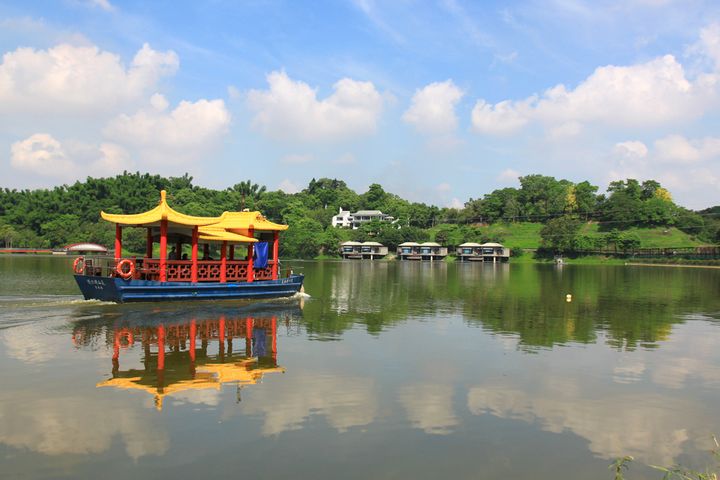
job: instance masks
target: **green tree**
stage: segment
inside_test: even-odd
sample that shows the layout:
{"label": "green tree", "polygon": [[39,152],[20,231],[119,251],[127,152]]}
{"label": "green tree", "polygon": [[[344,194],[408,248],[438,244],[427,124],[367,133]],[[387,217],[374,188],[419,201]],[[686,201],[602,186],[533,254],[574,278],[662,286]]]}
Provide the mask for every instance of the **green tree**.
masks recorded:
{"label": "green tree", "polygon": [[575,250],[576,238],[582,225],[575,217],[566,215],[549,220],[540,232],[542,247],[553,251],[557,253],[568,253]]}

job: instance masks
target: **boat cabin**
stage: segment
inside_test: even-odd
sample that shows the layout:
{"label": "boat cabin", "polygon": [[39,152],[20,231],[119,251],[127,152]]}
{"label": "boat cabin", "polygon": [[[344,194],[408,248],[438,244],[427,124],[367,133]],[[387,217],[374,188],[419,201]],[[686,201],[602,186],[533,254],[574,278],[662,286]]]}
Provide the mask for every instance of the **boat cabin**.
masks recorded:
{"label": "boat cabin", "polygon": [[[159,205],[150,211],[137,214],[112,214],[101,212],[102,219],[116,224],[114,263],[103,265],[95,259],[85,259],[83,264],[76,268],[76,273],[97,276],[119,276],[126,279],[166,282],[252,282],[256,280],[276,280],[278,276],[279,232],[286,230],[288,226],[270,222],[259,212],[224,212],[220,217],[201,217],[186,215],[176,211],[167,204],[166,191],[162,190]],[[142,228],[146,230],[146,251],[143,257],[123,257],[122,233],[125,228]],[[159,254],[154,256],[154,246],[159,243]],[[217,252],[217,258],[212,257],[212,252]]]}

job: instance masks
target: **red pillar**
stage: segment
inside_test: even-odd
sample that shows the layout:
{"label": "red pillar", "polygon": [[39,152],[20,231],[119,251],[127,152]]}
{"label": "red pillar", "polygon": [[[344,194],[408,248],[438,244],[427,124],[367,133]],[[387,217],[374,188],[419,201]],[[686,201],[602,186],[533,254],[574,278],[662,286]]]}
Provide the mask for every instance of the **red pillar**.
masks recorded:
{"label": "red pillar", "polygon": [[119,331],[115,331],[114,337],[113,352],[113,361],[117,361],[119,359],[120,343],[120,333]]}
{"label": "red pillar", "polygon": [[166,219],[162,219],[160,226],[160,241],[159,266],[160,272],[159,274],[161,282],[165,282],[167,277],[166,275],[167,247],[167,229],[168,227]]}
{"label": "red pillar", "polygon": [[189,348],[190,358],[193,363],[195,362],[196,354],[196,343],[197,329],[196,320],[192,318],[190,326],[190,331]]}
{"label": "red pillar", "polygon": [[234,251],[235,247],[234,245],[230,245],[229,248],[229,260],[234,260]]}
{"label": "red pillar", "polygon": [[146,258],[152,258],[153,254],[153,243],[152,228],[148,226],[147,230],[146,245]]}
{"label": "red pillar", "polygon": [[118,224],[116,224],[115,241],[115,259],[118,260],[122,257],[122,227]]}
{"label": "red pillar", "polygon": [[[247,278],[247,282],[253,282],[254,278],[254,270],[253,263],[254,247],[253,243],[249,243],[247,248],[248,252],[248,259]],[[248,237],[254,237],[254,228],[251,226],[248,230]]]}
{"label": "red pillar", "polygon": [[191,282],[198,282],[198,240],[199,236],[198,231],[198,226],[193,227],[192,235],[191,258],[192,263],[191,268]]}
{"label": "red pillar", "polygon": [[225,348],[225,316],[220,316],[219,321],[218,329],[219,333],[219,352],[222,360],[223,356],[224,358]]}
{"label": "red pillar", "polygon": [[220,275],[220,282],[224,284],[227,280],[227,242],[223,241],[221,246],[220,257],[221,262]]}
{"label": "red pillar", "polygon": [[164,370],[165,351],[165,333],[163,325],[159,325],[158,328],[158,363],[157,370]]}
{"label": "red pillar", "polygon": [[175,246],[176,248],[176,255],[174,260],[180,260],[182,256],[182,243],[177,241]]}
{"label": "red pillar", "polygon": [[272,343],[271,350],[272,354],[273,362],[277,363],[277,320],[274,315],[271,320],[271,345]]}
{"label": "red pillar", "polygon": [[253,326],[254,322],[252,318],[248,317],[246,320],[246,356],[251,358],[252,354],[252,346]]}
{"label": "red pillar", "polygon": [[279,255],[279,232],[274,230],[273,241],[273,254],[272,277],[273,281],[278,279]]}

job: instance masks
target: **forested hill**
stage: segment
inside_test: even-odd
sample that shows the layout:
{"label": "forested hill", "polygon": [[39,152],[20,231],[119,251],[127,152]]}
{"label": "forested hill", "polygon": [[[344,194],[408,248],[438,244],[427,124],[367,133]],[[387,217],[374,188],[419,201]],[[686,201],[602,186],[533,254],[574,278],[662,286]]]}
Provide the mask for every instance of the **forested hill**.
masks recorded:
{"label": "forested hill", "polygon": [[[623,233],[651,227],[674,227],[686,233],[699,243],[713,244],[719,242],[720,206],[694,213],[675,204],[669,192],[653,179],[641,182],[632,179],[610,183],[606,194],[598,194],[599,188],[586,181],[577,183],[540,175],[520,176],[520,188],[504,188],[467,201],[463,209],[443,208],[405,200],[373,183],[366,192],[359,194],[347,187],[344,181],[324,178],[312,180],[304,190],[295,194],[272,191],[246,180],[223,190],[214,190],[194,185],[192,176],[172,177],[127,172],[112,178],[89,179],[49,190],[0,190],[0,246],[33,247],[59,247],[73,242],[88,241],[111,245],[114,233],[113,226],[99,219],[99,210],[114,213],[136,213],[153,208],[158,202],[160,189],[168,190],[168,202],[177,210],[191,215],[214,216],[223,212],[245,208],[260,210],[270,219],[292,225],[282,243],[285,256],[313,257],[322,252],[334,253],[340,241],[348,239],[363,240],[372,237],[392,248],[403,241],[436,240],[440,243],[505,239],[486,225],[532,223],[545,224],[543,240],[548,248],[559,248],[551,234],[568,249],[581,249],[583,225],[596,224],[601,232],[608,232],[605,240],[595,238],[591,243],[621,239]],[[341,206],[345,210],[378,209],[397,218],[395,225],[372,223],[355,232],[330,227],[331,218]],[[143,251],[144,233],[138,229],[127,229],[126,244],[131,250]]]}

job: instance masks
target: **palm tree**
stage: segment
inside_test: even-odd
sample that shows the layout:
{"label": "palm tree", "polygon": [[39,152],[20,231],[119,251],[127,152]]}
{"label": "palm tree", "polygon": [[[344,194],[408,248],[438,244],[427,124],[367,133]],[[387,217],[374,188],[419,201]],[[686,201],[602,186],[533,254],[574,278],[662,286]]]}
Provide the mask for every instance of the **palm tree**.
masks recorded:
{"label": "palm tree", "polygon": [[250,179],[236,184],[229,188],[230,191],[240,194],[242,198],[240,209],[245,209],[245,204],[247,198],[251,199],[255,202],[261,198],[266,191],[266,186],[261,186],[252,182]]}

